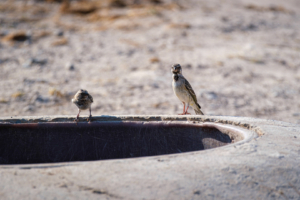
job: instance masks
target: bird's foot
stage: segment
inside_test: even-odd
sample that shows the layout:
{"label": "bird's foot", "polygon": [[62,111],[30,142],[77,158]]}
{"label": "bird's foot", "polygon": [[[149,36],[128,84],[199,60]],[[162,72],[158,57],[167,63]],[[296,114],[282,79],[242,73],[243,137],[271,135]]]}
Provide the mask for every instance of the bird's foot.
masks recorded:
{"label": "bird's foot", "polygon": [[186,113],[180,113],[182,114],[177,114],[180,115],[186,115]]}
{"label": "bird's foot", "polygon": [[92,115],[90,115],[87,119],[87,120],[90,124],[92,120]]}
{"label": "bird's foot", "polygon": [[191,115],[191,113],[185,112],[185,115]]}
{"label": "bird's foot", "polygon": [[75,118],[74,121],[75,123],[76,121],[76,126],[78,124],[79,120],[79,118]]}

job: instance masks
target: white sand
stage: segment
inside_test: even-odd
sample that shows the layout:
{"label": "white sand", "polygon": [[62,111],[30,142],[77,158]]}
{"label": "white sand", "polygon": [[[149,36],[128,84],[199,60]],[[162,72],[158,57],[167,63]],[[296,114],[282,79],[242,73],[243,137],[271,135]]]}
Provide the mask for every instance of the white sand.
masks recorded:
{"label": "white sand", "polygon": [[[58,14],[59,4],[35,3],[34,8],[20,12],[24,5],[24,1],[12,3],[20,10],[0,10],[0,32],[3,36],[0,42],[0,116],[71,114],[77,115],[77,107],[71,103],[71,98],[79,88],[88,90],[95,100],[91,110],[93,115],[137,114],[177,114],[182,112],[182,104],[172,92],[170,66],[175,63],[180,63],[183,67],[183,73],[192,85],[204,113],[210,115],[222,115],[254,117],[300,123],[300,4],[298,0],[281,1],[277,0],[266,0],[254,2],[249,0],[230,1],[226,0],[195,1],[189,0],[181,0],[182,9],[172,3],[166,8],[145,8],[135,9],[129,8],[97,11],[99,15],[123,15],[115,20],[106,19],[90,22],[86,18],[91,16],[62,15],[59,19]],[[26,41],[11,45],[4,40],[4,35],[17,30],[25,30],[33,37],[31,42]],[[51,44],[62,37],[56,36],[60,29],[69,43],[61,46],[54,46]],[[43,7],[47,10],[42,13],[32,12],[38,6]],[[49,32],[47,36],[38,38],[42,32]],[[69,70],[70,64],[74,65],[75,70]],[[82,116],[88,116],[88,111],[83,111]],[[37,59],[30,65],[31,58]],[[27,6],[33,6],[29,0]],[[46,58],[46,64],[40,64]],[[34,21],[27,19],[39,19]]]}

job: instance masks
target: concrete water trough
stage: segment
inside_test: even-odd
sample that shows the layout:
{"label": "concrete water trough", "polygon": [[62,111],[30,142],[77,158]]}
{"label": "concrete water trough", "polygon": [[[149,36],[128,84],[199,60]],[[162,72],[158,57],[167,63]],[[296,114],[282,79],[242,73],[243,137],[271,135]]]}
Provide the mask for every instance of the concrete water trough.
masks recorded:
{"label": "concrete water trough", "polygon": [[269,120],[235,117],[189,116],[95,116],[90,124],[84,121],[77,124],[73,122],[73,116],[48,116],[40,117],[0,118],[0,199],[142,199],[273,199],[300,199],[300,125]]}
{"label": "concrete water trough", "polygon": [[91,123],[57,122],[21,123],[6,123],[0,124],[0,164],[21,164],[44,163],[79,161],[85,161],[111,159],[118,159],[161,155],[204,150],[219,147],[240,141],[248,137],[245,131],[236,128],[209,123],[194,123],[164,121],[160,122],[142,121],[138,122],[118,121],[109,120],[107,121],[95,121]]}

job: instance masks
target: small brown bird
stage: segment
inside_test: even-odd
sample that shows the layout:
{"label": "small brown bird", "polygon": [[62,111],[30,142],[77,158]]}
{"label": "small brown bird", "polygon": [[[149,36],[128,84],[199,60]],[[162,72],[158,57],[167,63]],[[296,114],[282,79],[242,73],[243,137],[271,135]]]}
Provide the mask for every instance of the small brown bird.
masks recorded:
{"label": "small brown bird", "polygon": [[91,116],[92,118],[91,111],[91,104],[93,103],[93,99],[91,95],[86,90],[80,89],[75,95],[73,99],[72,100],[73,103],[78,107],[79,111],[79,112],[76,119],[74,121],[78,122],[79,120],[79,115],[82,109],[83,110],[89,109],[90,113],[89,118],[86,120],[91,121]]}
{"label": "small brown bird", "polygon": [[[197,98],[190,84],[185,78],[182,74],[182,69],[180,65],[178,64],[174,64],[171,69],[171,71],[173,74],[173,83],[172,81],[173,90],[175,94],[183,104],[184,105],[183,109],[183,113],[179,115],[182,115],[191,114],[187,112],[190,105],[192,107],[197,115],[204,115],[202,111],[200,110],[201,108],[197,101]],[[185,104],[187,104],[187,107],[185,111],[185,108]]]}

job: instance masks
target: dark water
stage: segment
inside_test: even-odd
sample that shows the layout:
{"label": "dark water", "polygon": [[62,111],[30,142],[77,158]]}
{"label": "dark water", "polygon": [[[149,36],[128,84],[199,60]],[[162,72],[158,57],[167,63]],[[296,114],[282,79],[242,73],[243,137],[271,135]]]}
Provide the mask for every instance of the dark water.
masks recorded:
{"label": "dark water", "polygon": [[85,161],[111,159],[129,158],[136,157],[160,155],[202,150],[225,145],[231,142],[229,136],[214,128],[205,128],[194,125],[180,124],[153,123],[131,122],[94,122],[92,123],[61,123],[46,123],[24,124],[0,124],[0,164],[48,163],[74,161]]}

